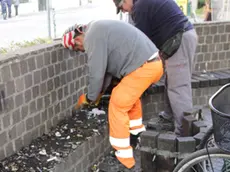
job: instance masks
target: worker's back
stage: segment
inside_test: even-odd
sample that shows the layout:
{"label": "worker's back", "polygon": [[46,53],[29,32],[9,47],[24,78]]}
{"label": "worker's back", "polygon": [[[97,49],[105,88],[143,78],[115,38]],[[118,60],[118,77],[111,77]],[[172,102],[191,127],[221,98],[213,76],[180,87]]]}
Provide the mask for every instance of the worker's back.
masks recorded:
{"label": "worker's back", "polygon": [[[188,19],[187,18],[183,13],[179,7],[174,0],[134,0],[134,5],[132,15],[132,17],[137,28],[138,28],[144,32],[155,44],[159,49],[162,46],[164,42],[174,35],[180,30],[184,28],[184,25]],[[186,29],[190,29],[194,27],[190,24],[188,25],[187,25]]]}
{"label": "worker's back", "polygon": [[89,65],[95,66],[95,62],[97,64],[97,68],[100,69],[106,68],[106,72],[109,73],[118,78],[122,77],[133,71],[142,65],[158,50],[148,37],[141,31],[130,24],[126,23],[122,21],[112,20],[99,20],[101,21],[96,21],[89,24],[87,30],[86,29],[85,43],[84,43],[86,51],[89,57]]}

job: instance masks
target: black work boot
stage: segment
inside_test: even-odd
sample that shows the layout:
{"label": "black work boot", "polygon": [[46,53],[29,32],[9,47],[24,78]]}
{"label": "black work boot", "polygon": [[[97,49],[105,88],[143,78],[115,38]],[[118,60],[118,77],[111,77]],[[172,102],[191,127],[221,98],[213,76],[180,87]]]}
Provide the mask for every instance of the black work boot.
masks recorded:
{"label": "black work boot", "polygon": [[134,149],[138,149],[140,145],[140,134],[142,133],[140,133],[137,135],[130,134],[130,144],[133,148]]}
{"label": "black work boot", "polygon": [[159,117],[152,119],[148,122],[147,127],[151,129],[153,129],[157,131],[163,131],[161,130],[168,131],[174,131],[175,127],[174,126],[174,122],[172,120],[166,119],[161,115],[159,115]]}
{"label": "black work boot", "polygon": [[116,158],[115,153],[115,149],[113,149],[108,156],[105,157],[104,161],[99,164],[99,172],[142,172],[141,168],[137,166],[135,166],[130,169],[129,169],[126,167]]}

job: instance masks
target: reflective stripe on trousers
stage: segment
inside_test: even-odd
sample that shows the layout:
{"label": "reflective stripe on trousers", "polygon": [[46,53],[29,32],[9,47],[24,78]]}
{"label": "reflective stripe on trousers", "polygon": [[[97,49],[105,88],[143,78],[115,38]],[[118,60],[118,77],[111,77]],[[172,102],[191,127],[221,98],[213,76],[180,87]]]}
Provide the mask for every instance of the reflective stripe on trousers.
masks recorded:
{"label": "reflective stripe on trousers", "polygon": [[145,131],[145,127],[142,123],[142,108],[140,98],[143,93],[152,83],[157,83],[162,76],[163,72],[163,66],[161,60],[157,61],[146,63],[128,75],[124,77],[118,85],[113,89],[110,100],[109,107],[109,116],[110,138],[110,142],[113,147],[117,150],[115,154],[119,161],[128,168],[132,168],[135,164],[135,161],[133,157],[133,150],[130,144],[130,133],[136,135],[143,131]]}

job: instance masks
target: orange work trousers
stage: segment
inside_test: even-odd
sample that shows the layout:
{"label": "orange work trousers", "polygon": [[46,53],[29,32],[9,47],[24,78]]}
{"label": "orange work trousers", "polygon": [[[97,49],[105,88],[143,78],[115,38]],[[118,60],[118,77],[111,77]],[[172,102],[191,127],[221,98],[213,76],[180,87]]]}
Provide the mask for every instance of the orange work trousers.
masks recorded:
{"label": "orange work trousers", "polygon": [[143,131],[145,131],[145,127],[142,123],[142,107],[141,103],[140,98],[144,91],[153,83],[159,81],[163,74],[163,65],[161,60],[157,60],[159,61],[147,62],[143,65],[123,78],[120,82],[112,91],[112,92],[109,104],[109,115],[110,143],[115,150],[116,150],[115,154],[117,158],[122,164],[128,168],[132,168],[135,164],[135,160],[133,156],[133,149],[130,145],[130,133],[136,135]]}

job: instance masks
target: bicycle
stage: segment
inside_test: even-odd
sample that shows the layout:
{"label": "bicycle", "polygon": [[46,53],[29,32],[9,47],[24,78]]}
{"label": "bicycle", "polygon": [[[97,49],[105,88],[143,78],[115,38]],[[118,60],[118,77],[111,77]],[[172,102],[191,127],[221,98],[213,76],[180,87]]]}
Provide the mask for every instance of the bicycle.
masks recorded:
{"label": "bicycle", "polygon": [[[200,143],[197,148],[198,150],[182,160],[175,168],[173,172],[193,172],[191,171],[200,172],[230,172],[230,83],[221,87],[209,100],[209,106],[211,110],[213,125],[207,132]],[[218,161],[212,162],[211,159],[214,159]]]}

